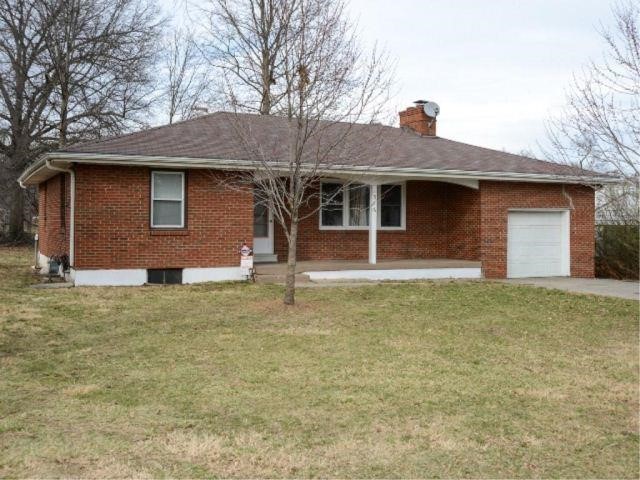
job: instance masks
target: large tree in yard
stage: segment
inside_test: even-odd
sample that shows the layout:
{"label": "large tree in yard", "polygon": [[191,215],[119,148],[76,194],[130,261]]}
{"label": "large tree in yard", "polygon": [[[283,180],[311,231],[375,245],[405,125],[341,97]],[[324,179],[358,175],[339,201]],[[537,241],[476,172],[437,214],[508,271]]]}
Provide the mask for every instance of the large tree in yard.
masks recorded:
{"label": "large tree in yard", "polygon": [[613,7],[614,28],[603,30],[602,35],[606,49],[602,60],[592,61],[574,81],[569,92],[567,106],[562,115],[550,121],[547,130],[551,148],[545,152],[547,157],[583,168],[601,171],[621,177],[621,183],[602,187],[596,194],[596,221],[600,224],[596,252],[596,263],[599,274],[606,275],[638,277],[638,247],[640,158],[640,7],[635,1],[622,1]]}
{"label": "large tree in yard", "polygon": [[15,181],[23,169],[41,153],[51,148],[58,148],[71,142],[113,134],[144,123],[153,83],[148,70],[154,64],[160,23],[156,6],[144,0],[0,0],[0,155],[3,195],[10,213],[8,240],[19,240],[24,236],[23,225],[25,193]]}
{"label": "large tree in yard", "polygon": [[[318,211],[318,184],[320,177],[328,175],[347,158],[358,155],[358,141],[376,142],[376,128],[360,129],[357,142],[352,135],[358,123],[373,122],[380,116],[386,101],[390,85],[390,67],[385,55],[374,50],[367,52],[361,47],[352,24],[348,21],[343,2],[339,0],[245,0],[231,4],[225,0],[213,0],[212,17],[217,26],[215,32],[225,32],[210,39],[212,63],[220,68],[224,75],[224,89],[229,103],[236,112],[253,112],[276,115],[285,119],[289,129],[280,141],[286,143],[285,161],[274,162],[271,149],[253,132],[243,115],[236,115],[235,127],[240,140],[252,157],[259,159],[251,172],[237,174],[232,181],[235,186],[253,191],[257,202],[269,208],[285,235],[288,249],[284,303],[290,305],[295,303],[295,271],[297,259],[297,244],[300,222]],[[363,129],[370,138],[363,139]]]}
{"label": "large tree in yard", "polygon": [[562,115],[550,121],[547,130],[551,147],[546,153],[548,157],[583,168],[601,171],[614,174],[624,179],[622,184],[602,189],[598,205],[600,215],[609,216],[609,221],[638,224],[638,180],[640,176],[640,6],[631,0],[616,4],[613,10],[614,28],[602,31],[602,35],[606,48],[604,58],[599,61],[592,61],[574,81],[569,91],[567,106]]}

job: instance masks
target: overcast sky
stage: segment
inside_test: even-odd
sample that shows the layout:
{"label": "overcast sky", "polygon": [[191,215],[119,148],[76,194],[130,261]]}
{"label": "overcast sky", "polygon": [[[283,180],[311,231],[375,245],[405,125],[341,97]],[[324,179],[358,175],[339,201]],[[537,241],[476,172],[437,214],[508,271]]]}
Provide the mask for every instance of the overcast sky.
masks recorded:
{"label": "overcast sky", "polygon": [[537,150],[537,141],[544,141],[544,120],[562,106],[572,77],[591,58],[601,58],[603,44],[598,32],[601,23],[607,25],[611,23],[610,3],[605,0],[350,0],[353,16],[357,19],[362,38],[368,42],[378,40],[397,61],[397,84],[393,105],[401,109],[417,99],[435,100],[442,108],[438,121],[438,135],[469,143],[519,153],[522,149]]}
{"label": "overcast sky", "polygon": [[[561,108],[565,101],[565,93],[575,74],[591,59],[601,59],[604,46],[598,30],[612,24],[611,0],[346,0],[353,20],[357,22],[362,40],[370,46],[377,41],[397,63],[395,94],[391,105],[398,111],[420,99],[434,100],[441,108],[437,129],[440,136],[478,145],[519,153],[525,149],[539,154],[538,144],[545,141],[544,121]],[[159,0],[168,13],[179,15],[180,0]]]}

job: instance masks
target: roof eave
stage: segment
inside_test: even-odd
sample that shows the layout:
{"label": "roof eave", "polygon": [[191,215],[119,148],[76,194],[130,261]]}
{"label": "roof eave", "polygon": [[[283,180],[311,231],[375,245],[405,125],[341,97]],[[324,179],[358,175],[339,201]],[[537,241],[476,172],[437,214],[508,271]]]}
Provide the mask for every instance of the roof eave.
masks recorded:
{"label": "roof eave", "polygon": [[[88,153],[51,152],[43,155],[20,176],[19,181],[21,185],[33,185],[41,182],[47,175],[52,176],[60,172],[52,169],[48,173],[47,161],[68,165],[72,163],[87,164],[122,165],[132,165],[171,168],[201,168],[229,170],[252,170],[260,166],[261,162],[242,160],[152,156],[104,154]],[[501,171],[489,172],[443,169],[424,169],[409,167],[391,167],[331,165],[319,169],[319,173],[339,173],[343,174],[387,176],[422,178],[467,178],[479,180],[524,181],[551,183],[575,183],[597,185],[620,183],[620,178],[607,175],[599,176],[507,172]],[[269,167],[286,169],[287,164],[274,162]],[[33,181],[37,175],[39,180]]]}

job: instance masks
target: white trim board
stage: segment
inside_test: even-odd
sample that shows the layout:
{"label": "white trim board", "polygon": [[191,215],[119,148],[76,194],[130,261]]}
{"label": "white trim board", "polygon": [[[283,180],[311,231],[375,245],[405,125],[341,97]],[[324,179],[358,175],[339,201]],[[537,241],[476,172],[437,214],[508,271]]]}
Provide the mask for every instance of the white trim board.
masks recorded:
{"label": "white trim board", "polygon": [[[230,170],[253,170],[261,163],[256,161],[221,159],[208,159],[185,157],[174,157],[61,152],[50,152],[43,155],[22,173],[18,181],[23,186],[27,184],[36,184],[52,176],[45,173],[34,181],[29,179],[40,170],[47,170],[44,159],[61,163],[65,166],[75,163],[142,166],[168,168],[198,168]],[[319,169],[313,167],[305,167],[317,173],[329,175],[334,173],[383,176],[381,175],[402,176],[405,180],[410,178],[430,178],[439,177],[484,180],[502,180],[553,183],[586,183],[591,184],[620,183],[620,178],[605,175],[592,177],[576,175],[566,175],[496,171],[492,172],[472,171],[449,169],[427,169],[412,167],[387,167],[336,165],[320,165]],[[269,167],[286,171],[288,167],[286,163],[278,162],[269,162]]]}
{"label": "white trim board", "polygon": [[481,268],[430,268],[426,269],[399,269],[377,270],[351,270],[329,271],[313,271],[303,272],[308,275],[311,281],[336,280],[409,280],[432,279],[478,279],[482,277]]}
{"label": "white trim board", "polygon": [[[75,269],[71,271],[75,286],[143,286],[147,281],[147,269],[113,269],[79,270]],[[216,268],[186,268],[182,269],[182,283],[187,284],[207,282],[234,281],[239,281],[244,279],[241,273],[240,267],[218,267]]]}

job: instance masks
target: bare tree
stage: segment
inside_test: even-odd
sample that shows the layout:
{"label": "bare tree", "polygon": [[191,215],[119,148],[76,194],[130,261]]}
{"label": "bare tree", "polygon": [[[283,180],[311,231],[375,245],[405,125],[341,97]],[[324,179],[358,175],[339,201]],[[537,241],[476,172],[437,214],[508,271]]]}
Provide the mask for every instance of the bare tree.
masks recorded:
{"label": "bare tree", "polygon": [[273,113],[288,92],[284,76],[284,43],[292,39],[292,24],[303,0],[210,0],[204,8],[208,18],[209,41],[203,43],[204,49],[211,64],[222,73],[221,82],[233,95],[233,103],[242,110],[264,114]]}
{"label": "bare tree", "polygon": [[15,181],[23,168],[37,153],[33,148],[33,139],[40,135],[50,108],[49,99],[53,91],[52,71],[43,61],[46,51],[46,43],[41,31],[53,28],[54,23],[62,8],[62,4],[44,4],[14,0],[3,0],[0,4],[0,128],[2,140],[0,146],[3,180],[9,211],[9,237],[18,240],[23,236],[23,224],[25,199],[22,190]]}
{"label": "bare tree", "polygon": [[154,4],[139,0],[0,0],[0,131],[4,131],[0,143],[0,154],[8,192],[10,212],[10,239],[20,239],[23,235],[23,223],[25,194],[16,183],[16,179],[27,164],[43,151],[72,142],[118,132],[145,122],[143,113],[148,110],[151,80],[148,74],[149,67],[155,60],[155,45],[159,30],[158,11]]}
{"label": "bare tree", "polygon": [[176,28],[168,41],[165,50],[163,62],[166,70],[166,83],[164,87],[167,107],[168,123],[172,124],[176,119],[187,119],[194,115],[203,104],[207,105],[212,102],[208,95],[210,92],[212,80],[203,58],[192,33],[181,28]]}
{"label": "bare tree", "polygon": [[636,2],[625,1],[615,5],[613,9],[615,24],[612,30],[603,29],[602,34],[606,49],[603,61],[592,61],[582,73],[574,79],[568,98],[568,105],[562,115],[550,121],[547,126],[547,134],[551,148],[545,151],[546,156],[568,164],[576,165],[582,168],[603,171],[620,176],[626,180],[622,184],[603,188],[598,194],[597,208],[599,217],[608,217],[606,221],[638,225],[638,181],[640,174],[640,9]]}
{"label": "bare tree", "polygon": [[[244,45],[237,50],[244,56],[237,60],[238,69],[226,68],[228,76],[237,73],[239,80],[230,77],[226,85],[228,97],[237,111],[255,111],[276,113],[285,119],[287,129],[277,140],[280,146],[270,144],[259,131],[252,128],[250,117],[238,114],[235,123],[237,135],[252,158],[258,159],[252,171],[236,175],[232,181],[253,191],[257,201],[270,209],[286,236],[288,248],[284,303],[290,305],[295,303],[295,271],[297,260],[297,241],[300,222],[320,209],[319,179],[336,171],[337,166],[347,164],[363,151],[363,143],[374,144],[379,137],[375,125],[364,128],[356,122],[371,122],[378,118],[386,102],[391,80],[390,66],[386,56],[374,50],[367,54],[360,46],[353,25],[347,21],[343,2],[338,0],[298,0],[271,2],[269,19],[276,18],[281,29],[275,34],[256,28],[264,24],[256,12],[263,12],[264,1],[254,0],[242,17],[234,17],[234,25],[251,26],[251,35],[244,33],[232,41]],[[264,56],[253,50],[255,45],[269,46],[271,41],[276,45],[276,52],[266,63],[269,73],[265,74]],[[253,104],[245,89],[246,85],[255,85]],[[282,158],[274,159],[273,151],[283,148],[287,150]],[[342,192],[336,190],[323,202],[329,202]],[[373,164],[376,158],[367,158],[368,163]],[[278,90],[274,95],[274,80]]]}
{"label": "bare tree", "polygon": [[149,68],[155,61],[160,22],[155,5],[144,0],[66,0],[53,30],[45,32],[47,38],[48,58],[55,74],[55,87],[53,100],[55,115],[52,120],[58,127],[57,141],[59,145],[83,139],[117,133],[132,127],[149,124],[146,115],[149,109],[154,85],[149,74]]}

